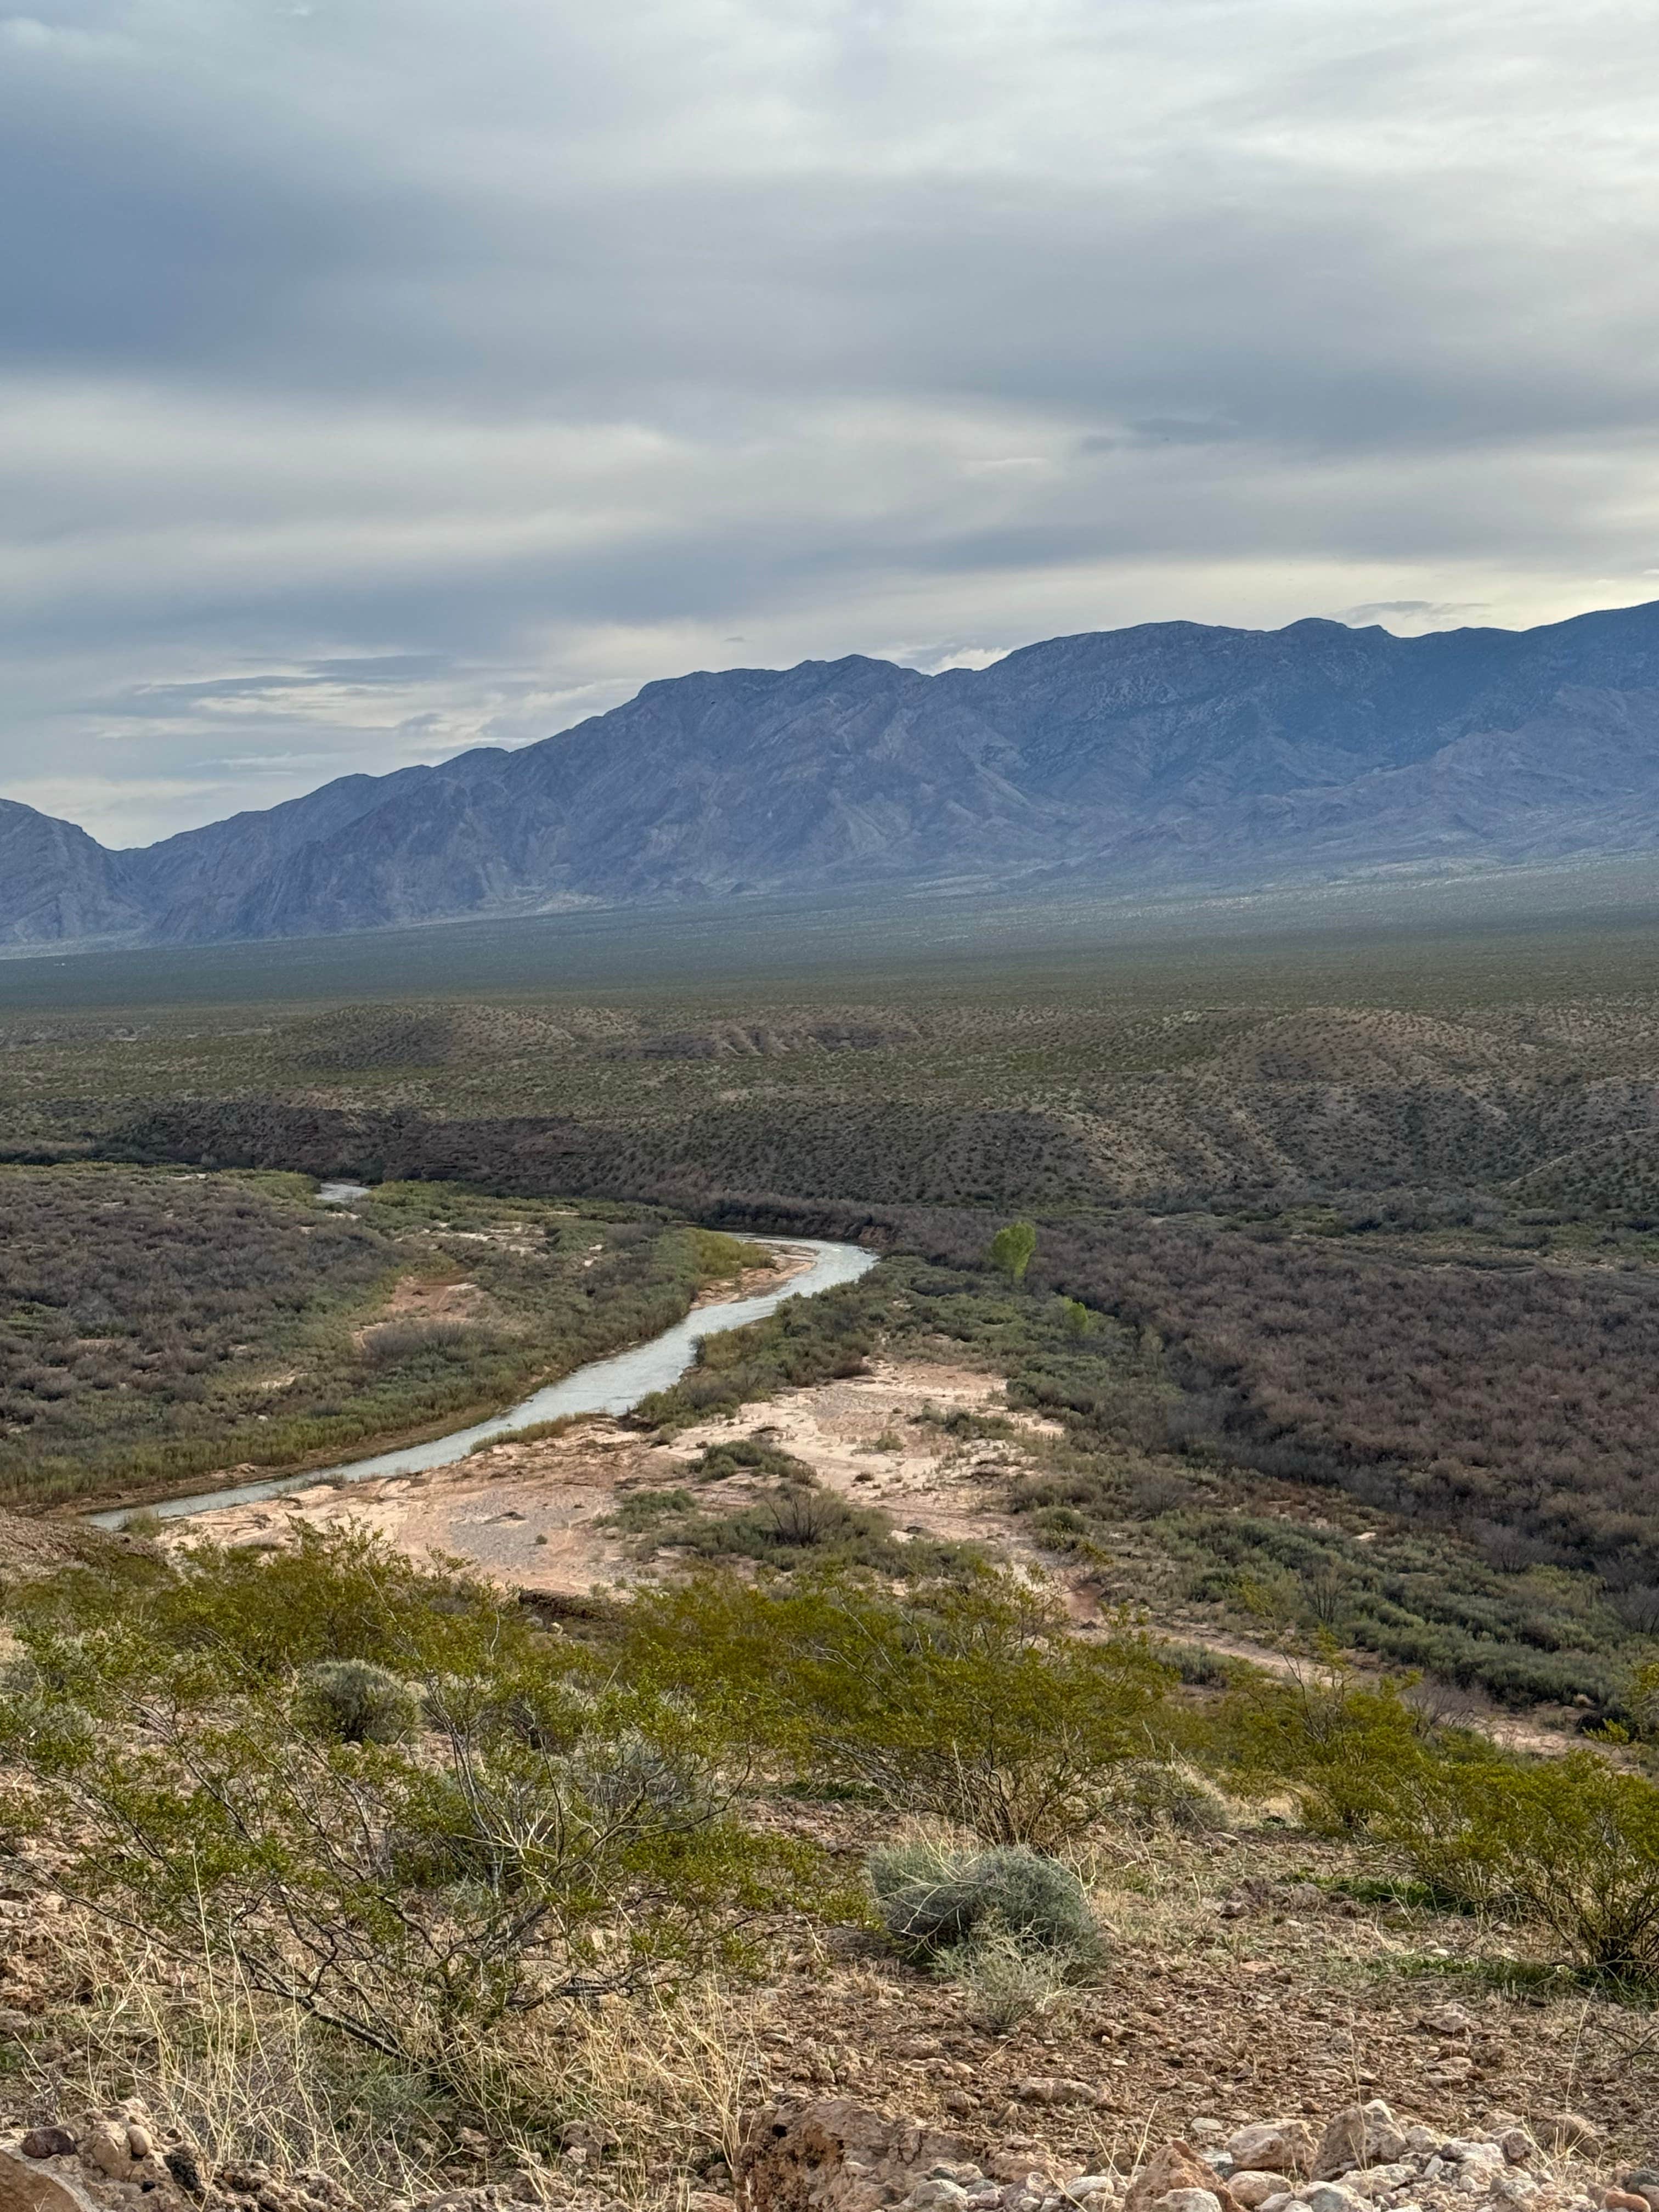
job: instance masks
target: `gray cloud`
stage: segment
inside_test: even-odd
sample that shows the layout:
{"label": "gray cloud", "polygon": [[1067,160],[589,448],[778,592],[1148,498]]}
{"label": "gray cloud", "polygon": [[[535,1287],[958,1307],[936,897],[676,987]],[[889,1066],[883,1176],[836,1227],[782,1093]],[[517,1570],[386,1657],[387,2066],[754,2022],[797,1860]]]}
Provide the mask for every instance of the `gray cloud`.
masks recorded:
{"label": "gray cloud", "polygon": [[349,772],[540,736],[682,668],[871,650],[927,667],[978,664],[1033,636],[1152,617],[1275,623],[1329,607],[1402,629],[1542,620],[1653,594],[1651,362],[1659,335],[1646,10],[1635,0],[1115,0],[655,1],[607,14],[519,1],[33,0],[0,28],[0,787],[125,843]]}

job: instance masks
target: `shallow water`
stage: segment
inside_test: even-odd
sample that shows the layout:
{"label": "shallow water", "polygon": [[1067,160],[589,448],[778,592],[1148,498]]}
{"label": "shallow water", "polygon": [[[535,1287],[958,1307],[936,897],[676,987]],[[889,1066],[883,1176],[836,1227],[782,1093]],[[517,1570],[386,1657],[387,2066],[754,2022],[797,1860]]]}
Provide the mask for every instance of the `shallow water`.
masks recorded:
{"label": "shallow water", "polygon": [[[877,1255],[852,1245],[811,1239],[754,1239],[781,1251],[807,1250],[814,1255],[811,1267],[774,1291],[698,1310],[653,1340],[619,1354],[588,1364],[497,1416],[445,1436],[363,1459],[159,1502],[149,1509],[165,1519],[260,1500],[327,1482],[349,1482],[450,1465],[465,1457],[474,1445],[519,1428],[572,1413],[624,1413],[651,1392],[669,1387],[692,1364],[698,1340],[763,1319],[790,1297],[807,1297],[858,1279],[876,1264]],[[88,1516],[96,1526],[119,1528],[133,1508],[121,1508]]]}

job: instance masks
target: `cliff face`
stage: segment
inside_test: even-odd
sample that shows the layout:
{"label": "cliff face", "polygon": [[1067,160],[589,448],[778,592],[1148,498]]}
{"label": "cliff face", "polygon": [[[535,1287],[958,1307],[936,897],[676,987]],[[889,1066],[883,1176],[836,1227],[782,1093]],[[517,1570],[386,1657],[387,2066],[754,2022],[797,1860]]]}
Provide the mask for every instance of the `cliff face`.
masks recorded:
{"label": "cliff face", "polygon": [[1659,605],[1596,614],[1528,632],[1462,630],[1411,640],[1315,620],[1264,633],[1174,623],[1059,639],[1018,651],[988,670],[931,677],[868,658],[690,676],[648,685],[628,705],[516,752],[482,750],[434,767],[343,779],[289,805],[191,831],[142,852],[109,854],[75,828],[8,805],[0,819],[0,941],[27,945],[115,934],[176,943],[324,933],[457,915],[874,886],[1090,884],[1115,889],[1320,879],[1433,861],[1481,866],[1659,848]]}

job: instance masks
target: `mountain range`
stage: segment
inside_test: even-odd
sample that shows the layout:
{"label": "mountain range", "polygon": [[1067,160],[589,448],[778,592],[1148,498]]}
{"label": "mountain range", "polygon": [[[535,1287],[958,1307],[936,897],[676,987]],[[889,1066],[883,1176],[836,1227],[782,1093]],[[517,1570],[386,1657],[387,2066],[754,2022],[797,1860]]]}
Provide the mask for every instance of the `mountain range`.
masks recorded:
{"label": "mountain range", "polygon": [[1479,868],[1659,851],[1659,602],[1521,631],[1468,628],[1410,638],[1316,618],[1265,632],[1176,622],[1059,638],[1016,651],[987,668],[933,674],[860,655],[777,671],[740,669],[650,683],[628,704],[520,750],[477,749],[434,766],[339,779],[299,799],[193,830],[142,849],[108,850],[74,825],[0,799],[0,944],[18,951],[85,943],[187,944],[338,933],[454,917],[847,890],[1137,891],[1322,882],[1390,872]]}

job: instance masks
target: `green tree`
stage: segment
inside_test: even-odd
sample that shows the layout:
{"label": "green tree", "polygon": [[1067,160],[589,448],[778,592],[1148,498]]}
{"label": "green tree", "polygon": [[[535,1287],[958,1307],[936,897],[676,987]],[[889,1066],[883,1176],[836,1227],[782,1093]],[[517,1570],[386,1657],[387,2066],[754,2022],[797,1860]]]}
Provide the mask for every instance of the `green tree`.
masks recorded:
{"label": "green tree", "polygon": [[987,1255],[990,1265],[1006,1274],[1011,1283],[1017,1285],[1023,1280],[1037,1246],[1037,1231],[1031,1222],[1021,1220],[1006,1224],[990,1239]]}

